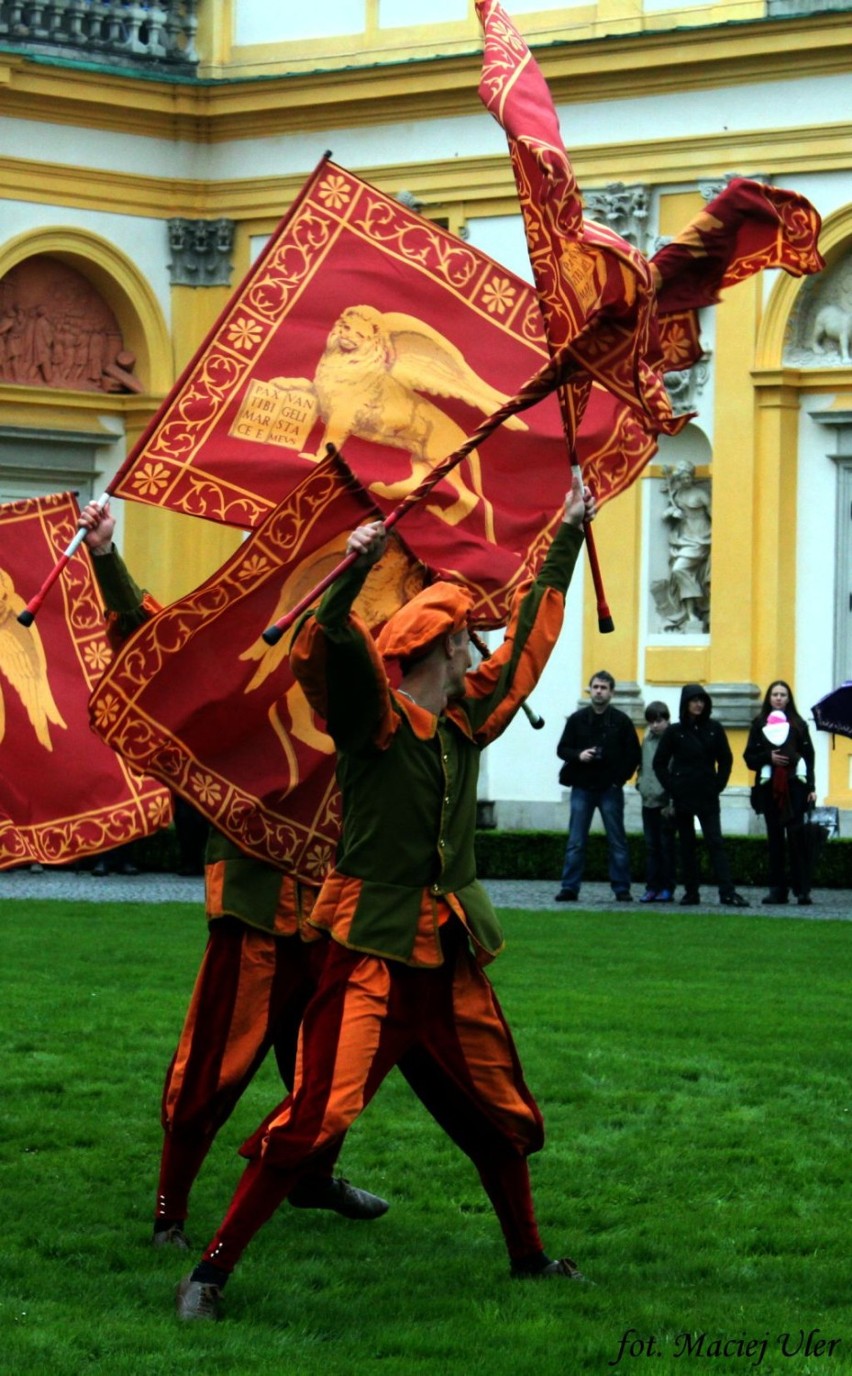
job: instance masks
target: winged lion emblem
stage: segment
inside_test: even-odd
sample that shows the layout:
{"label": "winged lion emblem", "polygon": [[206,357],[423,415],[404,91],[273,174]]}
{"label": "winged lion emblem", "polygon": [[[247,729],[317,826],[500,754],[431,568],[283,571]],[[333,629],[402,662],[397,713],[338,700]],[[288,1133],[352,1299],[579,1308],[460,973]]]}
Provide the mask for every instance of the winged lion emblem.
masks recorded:
{"label": "winged lion emblem", "polygon": [[[9,574],[0,567],[0,676],[19,696],[39,742],[47,750],[52,752],[53,746],[50,736],[50,725],[67,728],[53,697],[48,680],[46,656],[38,629],[35,625],[27,628],[19,624],[16,617],[27,606],[16,590]],[[6,715],[2,687],[0,682],[0,742],[5,737]]]}
{"label": "winged lion emblem", "polygon": [[[315,458],[324,457],[327,443],[341,450],[351,436],[409,452],[412,465],[410,476],[396,483],[374,482],[368,485],[377,495],[393,501],[402,498],[466,439],[465,431],[431,397],[456,398],[488,416],[507,400],[507,395],[492,387],[469,366],[460,350],[439,332],[414,316],[398,312],[382,312],[368,304],[346,308],[332,327],[313,379],[274,378],[273,384],[282,388],[297,387],[312,391],[324,429]],[[476,450],[444,479],[457,494],[451,505],[429,505],[427,509],[452,526],[482,505],[487,538],[494,542],[493,510],[483,491],[479,456]],[[504,423],[512,429],[526,429],[524,422],[514,416]],[[460,470],[466,465],[471,479],[469,487]]]}

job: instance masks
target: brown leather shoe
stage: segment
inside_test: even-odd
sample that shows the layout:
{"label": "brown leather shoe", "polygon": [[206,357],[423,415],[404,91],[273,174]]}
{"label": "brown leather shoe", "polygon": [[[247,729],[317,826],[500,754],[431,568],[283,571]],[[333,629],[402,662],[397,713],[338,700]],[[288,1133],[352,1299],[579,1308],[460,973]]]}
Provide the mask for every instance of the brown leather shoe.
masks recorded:
{"label": "brown leather shoe", "polygon": [[152,1245],[157,1248],[169,1249],[181,1251],[189,1251],[191,1247],[189,1239],[179,1224],[174,1224],[168,1228],[154,1231],[152,1239]]}
{"label": "brown leather shoe", "polygon": [[222,1296],[221,1288],[214,1284],[193,1281],[190,1274],[179,1282],[175,1292],[175,1305],[177,1317],[183,1321],[196,1320],[215,1321],[219,1319]]}
{"label": "brown leather shoe", "polygon": [[387,1200],[352,1185],[343,1177],[322,1179],[312,1178],[302,1181],[288,1197],[288,1202],[295,1208],[331,1210],[348,1219],[361,1220],[370,1220],[380,1217],[387,1212],[390,1206]]}

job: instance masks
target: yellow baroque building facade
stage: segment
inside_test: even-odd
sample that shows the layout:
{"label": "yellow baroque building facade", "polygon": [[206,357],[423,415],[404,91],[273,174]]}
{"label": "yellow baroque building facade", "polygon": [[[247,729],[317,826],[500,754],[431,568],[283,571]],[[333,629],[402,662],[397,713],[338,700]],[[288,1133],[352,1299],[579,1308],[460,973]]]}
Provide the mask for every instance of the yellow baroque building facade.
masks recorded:
{"label": "yellow baroque building facade", "polygon": [[[683,682],[706,684],[733,745],[736,765],[724,803],[728,830],[749,830],[748,777],[741,759],[746,731],[770,680],[789,679],[803,711],[852,671],[852,0],[721,0],[713,5],[664,0],[602,0],[588,5],[519,0],[506,6],[530,43],[552,91],[587,208],[648,252],[679,229],[734,174],[754,176],[806,194],[823,216],[824,274],[803,282],[772,272],[738,285],[701,318],[706,360],[678,385],[678,404],[697,413],[629,492],[603,510],[596,532],[615,632],[601,637],[588,577],[578,578],[570,594],[565,633],[535,699],[547,727],[533,738],[520,718],[486,760],[482,789],[499,826],[561,828],[568,818],[554,753],[565,716],[581,702],[590,673],[607,667],[618,680],[618,700],[640,724],[645,703],[661,697],[675,716]],[[104,490],[325,149],[341,164],[436,219],[523,277],[531,275],[504,136],[477,99],[481,45],[472,0],[433,0],[419,23],[410,0],[322,0],[314,7],[270,6],[262,0],[202,0],[141,8],[116,2],[97,5],[0,6],[0,500],[74,488],[83,500]],[[51,369],[13,356],[15,289],[59,271],[110,316],[118,382],[100,385],[92,354]],[[130,503],[119,512],[119,540],[137,577],[166,601],[205,578],[234,547],[240,533]],[[692,598],[673,596],[672,472],[679,466],[691,482],[709,548]],[[818,736],[818,800],[840,809],[842,830],[852,829],[852,742]]]}

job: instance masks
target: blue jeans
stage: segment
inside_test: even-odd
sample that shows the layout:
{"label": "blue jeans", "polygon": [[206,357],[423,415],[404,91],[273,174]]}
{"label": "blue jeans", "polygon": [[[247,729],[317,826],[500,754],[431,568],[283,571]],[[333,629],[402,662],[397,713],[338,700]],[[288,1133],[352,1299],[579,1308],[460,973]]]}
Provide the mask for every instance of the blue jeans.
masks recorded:
{"label": "blue jeans", "polygon": [[574,785],[571,790],[571,807],[568,836],[561,882],[561,889],[579,892],[583,876],[588,835],[595,810],[599,810],[608,841],[608,865],[610,882],[615,893],[629,892],[631,880],[628,846],[624,828],[624,804],[623,789],[616,785],[603,789],[590,790]]}

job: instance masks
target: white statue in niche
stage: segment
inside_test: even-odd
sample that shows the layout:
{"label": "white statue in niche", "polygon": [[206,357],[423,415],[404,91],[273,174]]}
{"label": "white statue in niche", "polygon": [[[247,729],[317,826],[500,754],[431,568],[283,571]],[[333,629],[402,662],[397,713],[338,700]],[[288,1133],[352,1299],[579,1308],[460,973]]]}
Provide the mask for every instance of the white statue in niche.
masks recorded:
{"label": "white statue in niche", "polygon": [[684,459],[673,467],[664,467],[663,490],[669,498],[661,519],[669,525],[669,573],[667,578],[654,581],[651,585],[651,592],[665,631],[686,634],[706,634],[709,630],[710,590],[710,564],[712,529],[710,493],[704,483],[696,481],[694,464]]}

